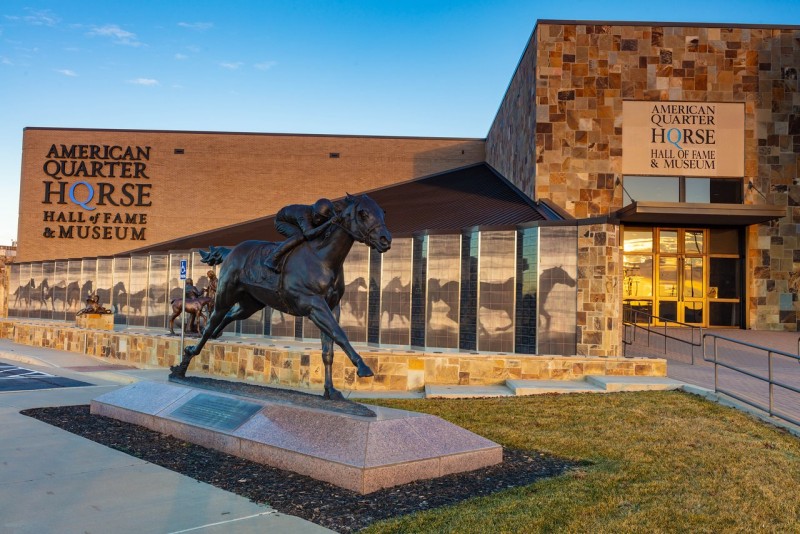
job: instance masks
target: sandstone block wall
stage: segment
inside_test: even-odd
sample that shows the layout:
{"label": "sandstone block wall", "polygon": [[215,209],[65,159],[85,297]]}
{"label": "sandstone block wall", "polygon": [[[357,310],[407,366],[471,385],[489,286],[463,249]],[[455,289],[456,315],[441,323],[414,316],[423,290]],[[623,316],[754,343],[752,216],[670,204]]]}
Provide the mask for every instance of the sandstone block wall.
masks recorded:
{"label": "sandstone block wall", "polygon": [[[622,190],[614,184],[622,175],[622,101],[631,100],[745,103],[745,185],[752,182],[756,189],[745,188],[745,203],[785,206],[788,214],[780,221],[749,228],[747,261],[749,326],[756,329],[798,329],[798,292],[800,288],[800,244],[797,231],[800,220],[800,90],[797,79],[800,68],[800,28],[739,27],[679,25],[599,24],[544,22],[538,23],[488,135],[486,147],[487,161],[534,199],[548,198],[577,218],[604,216],[622,207]],[[587,272],[601,265],[582,265]]]}

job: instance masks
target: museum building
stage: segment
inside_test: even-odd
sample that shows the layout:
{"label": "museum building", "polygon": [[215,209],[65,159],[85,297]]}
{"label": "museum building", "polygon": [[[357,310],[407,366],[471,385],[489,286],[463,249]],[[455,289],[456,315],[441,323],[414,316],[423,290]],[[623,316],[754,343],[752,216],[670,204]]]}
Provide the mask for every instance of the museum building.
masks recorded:
{"label": "museum building", "polygon": [[[538,21],[485,139],[380,137],[50,128],[24,129],[17,261],[10,270],[9,316],[72,320],[89,291],[96,291],[104,304],[115,306],[117,323],[165,329],[172,297],[180,295],[179,262],[188,257],[195,284],[202,287],[208,267],[199,261],[198,249],[256,239],[277,240],[273,215],[284,205],[367,192],[383,207],[394,238],[391,250],[382,256],[364,246],[354,246],[345,266],[347,288],[340,320],[352,341],[387,346],[476,352],[610,356],[621,355],[623,308],[667,324],[796,331],[800,274],[800,86],[800,26],[570,21]],[[320,335],[310,322],[267,309],[229,328],[238,334],[310,339]]]}

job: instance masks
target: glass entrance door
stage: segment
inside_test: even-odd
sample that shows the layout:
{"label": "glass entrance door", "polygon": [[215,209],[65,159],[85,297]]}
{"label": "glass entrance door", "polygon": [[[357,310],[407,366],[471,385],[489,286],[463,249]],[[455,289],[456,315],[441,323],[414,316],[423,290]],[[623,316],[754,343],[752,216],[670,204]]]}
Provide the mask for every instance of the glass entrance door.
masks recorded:
{"label": "glass entrance door", "polygon": [[702,229],[666,229],[658,228],[656,232],[658,263],[657,276],[656,315],[670,321],[702,326],[707,325],[706,302],[705,273],[706,265],[705,256],[706,231]]}

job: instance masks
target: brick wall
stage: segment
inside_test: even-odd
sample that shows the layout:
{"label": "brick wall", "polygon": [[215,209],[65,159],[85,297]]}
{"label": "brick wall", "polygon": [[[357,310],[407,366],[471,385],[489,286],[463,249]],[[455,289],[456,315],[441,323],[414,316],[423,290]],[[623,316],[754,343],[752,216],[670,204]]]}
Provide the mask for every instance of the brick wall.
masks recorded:
{"label": "brick wall", "polygon": [[[55,129],[27,128],[24,133],[21,183],[18,261],[108,255],[273,214],[286,204],[312,202],[323,195],[333,198],[377,188],[458,167],[484,161],[484,140],[450,139],[172,132]],[[116,168],[116,177],[49,177],[44,168],[53,144],[60,152],[60,145],[117,145],[123,147],[151,147],[145,170],[146,178],[119,178],[120,168]],[[111,240],[102,234],[81,239],[75,230],[72,238],[60,238],[60,226],[126,226],[120,223],[103,222],[104,213],[146,214],[146,223],[129,225],[139,230],[144,226],[146,242],[117,238],[112,228]],[[118,193],[125,183],[149,185],[149,207],[116,207],[109,205],[108,198],[123,200]],[[81,180],[95,188],[95,198],[86,205],[97,209],[86,210],[70,202],[69,188]],[[83,216],[85,222],[75,223],[44,220],[46,211]],[[106,206],[96,206],[101,181],[115,186],[115,193],[104,200]],[[85,185],[79,185],[72,193],[81,203],[90,195]],[[64,204],[58,204],[59,182],[68,182]],[[45,181],[51,182],[50,204],[44,204]],[[54,231],[55,237],[44,237],[47,227]],[[87,218],[100,214],[99,221],[92,223]],[[70,164],[87,160],[71,159]]]}

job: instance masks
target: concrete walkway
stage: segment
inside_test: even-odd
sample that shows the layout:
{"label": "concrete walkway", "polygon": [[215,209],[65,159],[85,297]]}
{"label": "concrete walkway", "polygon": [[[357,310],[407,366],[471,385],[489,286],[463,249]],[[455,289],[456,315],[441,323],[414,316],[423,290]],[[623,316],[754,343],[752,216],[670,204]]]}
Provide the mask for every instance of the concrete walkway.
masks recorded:
{"label": "concrete walkway", "polygon": [[57,532],[62,533],[174,533],[191,531],[201,533],[240,533],[273,532],[310,533],[331,531],[299,518],[282,514],[266,506],[255,504],[247,499],[133,457],[23,415],[18,412],[28,408],[88,404],[93,397],[129,382],[143,378],[161,380],[166,378],[165,370],[110,369],[107,361],[74,353],[16,345],[6,340],[0,340],[0,361],[49,374],[92,383],[90,387],[76,387],[0,393],[0,532],[4,534]]}
{"label": "concrete walkway", "polygon": [[[706,355],[704,359],[702,347],[695,347],[693,359],[691,345],[674,340],[668,340],[665,349],[664,336],[651,334],[648,346],[646,333],[638,329],[636,342],[626,348],[626,355],[664,358],[668,359],[668,377],[711,390],[715,390],[715,370],[713,360],[713,340],[706,337]],[[716,376],[716,385],[719,390],[741,397],[768,411],[770,402],[770,390],[768,384],[754,377],[718,366]],[[721,340],[717,340],[717,360],[744,370],[763,379],[769,377],[769,360],[766,352]],[[799,333],[722,329],[709,329],[704,332],[792,354],[798,354]],[[772,378],[800,390],[800,361],[780,355],[772,355]],[[800,421],[800,395],[788,389],[775,386],[772,393],[773,412]],[[668,330],[668,335],[688,341],[692,333],[690,329],[673,328]],[[695,331],[695,343],[701,343],[699,333]]]}

